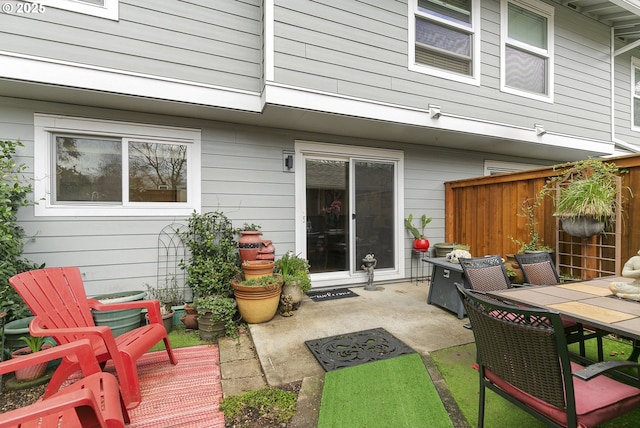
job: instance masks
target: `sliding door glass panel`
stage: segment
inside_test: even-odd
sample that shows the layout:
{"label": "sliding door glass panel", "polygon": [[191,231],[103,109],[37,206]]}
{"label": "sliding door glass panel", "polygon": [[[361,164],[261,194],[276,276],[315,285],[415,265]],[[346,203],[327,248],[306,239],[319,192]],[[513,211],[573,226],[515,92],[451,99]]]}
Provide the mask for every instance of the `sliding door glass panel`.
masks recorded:
{"label": "sliding door glass panel", "polygon": [[376,269],[393,268],[395,259],[395,226],[396,220],[394,215],[395,209],[395,177],[394,164],[390,163],[366,161],[356,161],[354,170],[355,180],[355,245],[354,264],[355,270],[360,269],[361,261],[366,254],[374,254],[377,260]]}

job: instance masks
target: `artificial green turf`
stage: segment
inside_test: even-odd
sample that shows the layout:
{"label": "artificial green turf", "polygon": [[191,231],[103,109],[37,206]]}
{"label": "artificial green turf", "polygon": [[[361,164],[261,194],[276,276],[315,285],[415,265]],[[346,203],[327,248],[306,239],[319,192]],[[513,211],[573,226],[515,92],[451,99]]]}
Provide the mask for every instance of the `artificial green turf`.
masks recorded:
{"label": "artificial green turf", "polygon": [[357,366],[326,372],[318,423],[318,428],[403,428],[427,427],[434,428],[452,427],[451,421],[443,405],[419,354],[410,354],[385,360],[362,364]]}
{"label": "artificial green turf", "polygon": [[[479,379],[478,372],[472,368],[476,355],[475,343],[432,352],[431,356],[443,377],[450,391],[470,426],[477,426]],[[485,409],[485,427],[499,427],[516,426],[520,428],[533,428],[544,427],[544,424],[517,407],[491,391],[487,389]],[[629,342],[608,339],[604,338],[605,359],[626,359],[631,351]],[[640,426],[640,408],[625,415],[603,424],[601,428],[630,428]],[[596,359],[596,340],[590,340],[586,342],[587,348],[587,358]],[[577,344],[568,347],[574,352],[578,352]]]}

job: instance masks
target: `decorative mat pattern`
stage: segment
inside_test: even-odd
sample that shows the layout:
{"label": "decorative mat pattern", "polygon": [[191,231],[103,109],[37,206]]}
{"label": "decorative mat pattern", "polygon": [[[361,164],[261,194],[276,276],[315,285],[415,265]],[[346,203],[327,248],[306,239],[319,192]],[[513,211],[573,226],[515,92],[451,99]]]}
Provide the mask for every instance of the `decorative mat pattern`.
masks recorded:
{"label": "decorative mat pattern", "polygon": [[[137,365],[141,388],[142,403],[134,409],[128,410],[131,421],[127,428],[156,428],[165,427],[198,428],[225,428],[224,413],[218,409],[222,398],[221,377],[219,359],[219,350],[217,345],[202,345],[175,349],[173,352],[179,364],[175,365],[170,364],[166,350],[146,353],[138,361]],[[110,361],[104,370],[116,374]]]}
{"label": "decorative mat pattern", "polygon": [[311,291],[307,292],[307,296],[311,298],[315,302],[325,301],[346,298],[360,296],[349,289],[345,288],[340,289],[324,290],[315,291]]}
{"label": "decorative mat pattern", "polygon": [[373,329],[343,334],[324,338],[305,341],[306,345],[324,369],[326,371],[355,366],[360,364],[392,358],[401,355],[415,353],[414,350],[382,328]]}

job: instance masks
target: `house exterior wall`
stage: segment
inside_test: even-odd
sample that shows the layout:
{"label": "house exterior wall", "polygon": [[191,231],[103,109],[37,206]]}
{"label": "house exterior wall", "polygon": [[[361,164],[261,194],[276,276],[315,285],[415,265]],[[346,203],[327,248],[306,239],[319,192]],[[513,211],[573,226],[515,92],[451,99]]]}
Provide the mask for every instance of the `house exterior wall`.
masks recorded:
{"label": "house exterior wall", "polygon": [[[296,140],[388,148],[388,142],[357,139],[279,129],[252,127],[235,124],[175,117],[171,117],[5,98],[0,98],[0,138],[22,141],[25,146],[19,153],[18,161],[26,164],[29,172],[33,171],[33,117],[36,112],[74,116],[97,116],[104,119],[195,128],[202,129],[202,212],[220,210],[232,220],[235,227],[248,223],[261,224],[265,239],[273,240],[278,256],[295,247],[294,202],[294,174],[282,171],[282,150],[293,150]],[[156,286],[159,253],[158,236],[166,225],[186,222],[186,217],[159,216],[145,217],[35,217],[34,206],[19,210],[19,221],[30,238],[26,241],[24,256],[32,261],[50,266],[76,265],[83,273],[88,295],[127,289],[146,290],[146,284]],[[425,213],[435,218],[426,230],[432,243],[444,241],[444,181],[482,175],[484,159],[507,160],[504,156],[410,145],[398,142],[393,146],[405,152],[405,212],[417,214]],[[412,238],[406,235],[404,241],[405,275],[409,277]],[[524,163],[528,159],[515,159]]]}
{"label": "house exterior wall", "polygon": [[407,16],[410,12],[406,1],[376,2],[341,2],[339,7],[334,1],[301,2],[294,0],[275,0],[275,83],[414,108],[423,108],[428,104],[440,105],[442,112],[526,127],[533,126],[532,118],[544,124],[547,130],[593,138],[606,139],[610,137],[609,117],[610,111],[610,29],[569,9],[550,2],[555,8],[555,95],[553,103],[534,100],[500,91],[500,1],[482,0],[481,20],[481,71],[480,86],[465,84],[409,70],[407,51],[413,41],[408,40]]}
{"label": "house exterior wall", "polygon": [[226,87],[256,92],[261,90],[262,65],[261,0],[229,1],[158,2],[150,0],[120,1],[119,3],[120,20],[114,21],[49,7],[41,14],[1,14],[3,51],[102,68],[119,70],[125,72]]}
{"label": "house exterior wall", "polygon": [[[201,129],[201,212],[221,210],[239,227],[246,222],[260,224],[266,238],[274,240],[278,255],[296,247],[294,174],[282,171],[282,150],[293,151],[296,140],[401,150],[404,154],[404,214],[427,215],[435,218],[426,230],[432,244],[445,240],[444,182],[483,175],[485,160],[547,165],[556,161],[552,151],[568,141],[577,147],[595,141],[606,149],[612,146],[611,112],[615,107],[615,135],[629,142],[640,142],[636,131],[631,131],[631,56],[640,57],[640,48],[615,58],[615,85],[611,85],[611,29],[555,2],[546,2],[554,7],[555,82],[553,104],[500,91],[500,1],[481,0],[481,46],[479,86],[408,70],[409,1],[264,0],[168,2],[120,0],[118,21],[48,7],[46,13],[28,16],[0,14],[0,35],[4,41],[0,56],[0,139],[21,139],[26,145],[19,159],[34,169],[34,113],[54,114]],[[25,245],[25,257],[49,266],[78,265],[83,270],[89,294],[156,284],[159,234],[163,227],[186,218],[163,215],[146,216],[36,217],[32,206],[20,211],[20,221],[30,238]],[[369,129],[382,125],[404,125],[383,137],[363,138]],[[517,158],[503,153],[510,142],[523,142],[531,150]],[[411,239],[404,236],[404,277],[410,278]],[[325,113],[326,128],[303,122],[310,111]],[[443,146],[422,141],[448,126]],[[6,93],[8,84],[21,80],[30,91]],[[443,120],[428,118],[428,104],[441,106]],[[532,124],[541,123],[550,134],[537,137]],[[266,115],[275,108],[281,116],[275,126]],[[493,138],[485,146],[474,146],[475,136]],[[405,137],[417,129],[421,132],[415,140]],[[311,107],[294,104],[303,98]],[[463,138],[470,149],[460,149]]]}

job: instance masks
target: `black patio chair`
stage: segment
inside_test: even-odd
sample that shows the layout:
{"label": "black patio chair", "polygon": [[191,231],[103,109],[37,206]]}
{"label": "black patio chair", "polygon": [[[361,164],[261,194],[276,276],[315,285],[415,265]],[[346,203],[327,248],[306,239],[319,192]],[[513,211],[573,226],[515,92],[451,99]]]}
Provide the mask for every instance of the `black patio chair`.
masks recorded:
{"label": "black patio chair", "polygon": [[477,369],[479,373],[479,396],[478,427],[484,427],[486,387],[550,426],[559,427],[594,427],[630,411],[640,406],[640,389],[601,374],[622,367],[640,367],[638,363],[618,360],[596,363],[586,368],[570,360],[560,315],[554,311],[513,306],[505,304],[458,285],[457,289],[472,324],[477,350]]}
{"label": "black patio chair", "polygon": [[[463,271],[468,287],[474,290],[479,291],[484,293],[494,291],[505,290],[512,287],[501,256],[495,255],[491,256],[471,258],[460,258],[458,259]],[[465,323],[463,327],[470,329],[472,323]]]}
{"label": "black patio chair", "polygon": [[[559,276],[549,252],[534,253],[516,254],[514,256],[522,271],[525,282],[525,285],[558,285],[562,283],[574,281],[563,279]],[[609,333],[591,326],[584,326],[580,323],[568,319],[562,318],[564,328],[568,343],[579,343],[579,356],[584,359],[586,355],[585,344],[585,340],[596,338],[597,341],[598,361],[604,361],[602,337],[606,336]]]}
{"label": "black patio chair", "polygon": [[501,257],[498,255],[470,258],[460,258],[459,261],[464,273],[468,285],[471,289],[484,292],[504,290],[512,288],[507,272]]}

